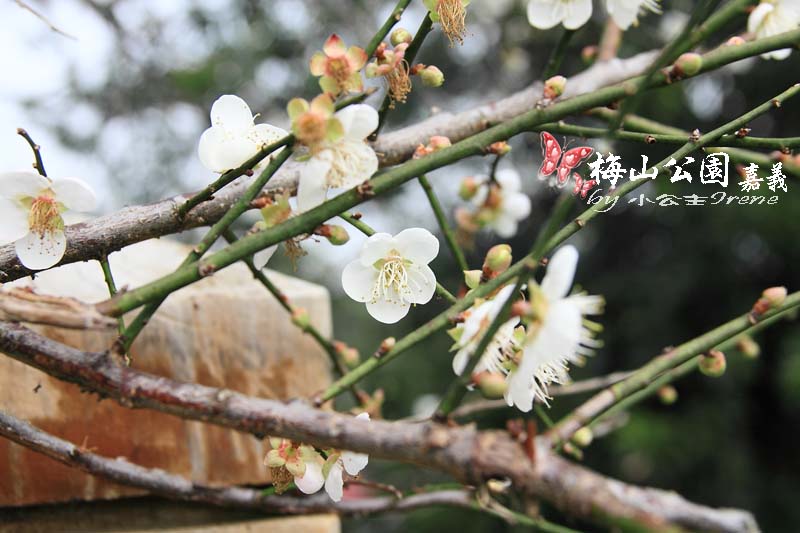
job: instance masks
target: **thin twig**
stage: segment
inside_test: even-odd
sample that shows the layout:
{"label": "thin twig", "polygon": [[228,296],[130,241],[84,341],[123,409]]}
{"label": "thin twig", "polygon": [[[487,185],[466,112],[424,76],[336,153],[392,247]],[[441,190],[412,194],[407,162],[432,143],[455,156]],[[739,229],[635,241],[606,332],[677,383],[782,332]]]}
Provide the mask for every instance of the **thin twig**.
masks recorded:
{"label": "thin twig", "polygon": [[[116,285],[107,256],[105,256],[98,260],[102,269],[104,277],[110,296],[116,295],[118,291]],[[117,320],[118,324],[118,331],[121,336],[124,333],[125,327],[124,317],[120,316]]]}
{"label": "thin twig", "polygon": [[33,166],[41,176],[47,177],[47,176],[41,155],[41,148],[32,138],[24,128],[17,128],[17,134],[24,138],[32,149],[35,159]]}
{"label": "thin twig", "polygon": [[46,24],[50,30],[72,40],[77,40],[76,37],[60,29],[51,22],[42,14],[34,8],[27,3],[22,0],[12,0],[21,8],[29,12]]}
{"label": "thin twig", "polygon": [[452,254],[458,265],[460,270],[465,271],[469,269],[464,253],[459,245],[451,228],[447,221],[447,217],[439,200],[426,176],[422,174],[418,179],[426,195],[448,246]]}

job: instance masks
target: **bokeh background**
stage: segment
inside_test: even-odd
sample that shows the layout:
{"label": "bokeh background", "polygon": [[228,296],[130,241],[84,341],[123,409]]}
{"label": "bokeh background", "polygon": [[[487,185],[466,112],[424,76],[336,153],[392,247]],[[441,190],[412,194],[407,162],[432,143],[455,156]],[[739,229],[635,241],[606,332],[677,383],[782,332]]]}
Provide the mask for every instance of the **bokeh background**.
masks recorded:
{"label": "bokeh background", "polygon": [[[44,0],[30,3],[70,38],[53,31],[41,20],[9,1],[3,7],[0,23],[0,158],[4,170],[30,168],[30,151],[14,130],[24,126],[43,147],[46,167],[52,176],[78,175],[92,183],[102,197],[101,212],[200,188],[213,177],[198,162],[195,143],[207,125],[209,105],[222,93],[243,96],[264,121],[287,128],[286,103],[293,96],[313,97],[319,90],[307,70],[307,60],[332,31],[349,43],[365,44],[389,12],[394,2],[346,0],[178,0],[167,2],[140,0]],[[761,291],[772,284],[800,288],[798,233],[800,206],[797,181],[790,181],[777,206],[656,207],[621,205],[595,221],[572,240],[583,252],[576,282],[607,299],[603,349],[572,376],[577,379],[640,366],[664,348],[682,342],[748,310]],[[653,399],[634,409],[626,425],[592,445],[585,453],[585,464],[626,481],[671,489],[704,504],[752,509],[765,531],[793,531],[800,522],[800,455],[796,454],[800,422],[800,333],[795,322],[784,322],[757,337],[763,353],[755,360],[728,353],[728,372],[719,380],[693,375],[676,384],[680,401],[668,407]],[[528,26],[519,0],[474,0],[469,10],[469,36],[463,47],[450,48],[438,30],[431,34],[417,59],[441,67],[448,81],[441,89],[418,88],[390,117],[388,130],[428,117],[435,109],[460,110],[518,91],[539,77],[561,30],[539,31]],[[650,94],[640,105],[639,114],[690,130],[709,131],[800,81],[800,52],[789,59],[778,63],[755,58]],[[379,325],[341,291],[337,273],[358,251],[364,237],[351,231],[351,243],[333,251],[326,242],[308,244],[295,272],[287,258],[276,256],[270,266],[328,286],[332,294],[337,336],[370,355],[383,337],[403,335],[444,309],[440,301],[415,309],[398,326]],[[392,418],[429,413],[452,376],[448,339],[443,333],[370,377],[365,386],[385,389],[384,416]],[[534,203],[533,213],[510,243],[518,256],[528,249],[557,195],[534,178],[540,159],[537,136],[525,134],[512,141],[513,151],[500,165],[517,169]],[[345,521],[346,531],[419,531],[513,529],[494,519],[466,511],[427,510],[405,515]],[[381,231],[395,232],[409,225],[437,228],[419,185],[411,181],[393,194],[363,206],[364,220]],[[620,57],[659,47],[680,30],[694,2],[665,0],[663,16],[649,15],[624,35]],[[489,160],[474,159],[431,173],[431,180],[449,212],[461,203],[455,193],[463,176],[487,173]],[[792,103],[751,123],[754,136],[800,136],[800,102]],[[585,68],[578,54],[583,46],[598,43],[607,16],[596,1],[594,17],[574,38],[561,72],[568,76]],[[446,478],[375,460],[369,476],[407,488]],[[668,153],[666,147],[595,143],[598,149],[615,152],[634,167],[645,153],[654,162]],[[461,279],[445,246],[433,266],[443,285],[455,290]],[[709,194],[709,186],[665,183],[663,178],[646,193]],[[495,237],[481,233],[468,259],[476,269]],[[413,31],[425,13],[421,1],[414,1],[399,25]],[[708,41],[713,46],[745,28],[742,19]],[[549,414],[558,419],[578,400],[557,399]],[[479,424],[502,426],[506,411],[480,417]],[[547,517],[563,519],[545,507]]]}

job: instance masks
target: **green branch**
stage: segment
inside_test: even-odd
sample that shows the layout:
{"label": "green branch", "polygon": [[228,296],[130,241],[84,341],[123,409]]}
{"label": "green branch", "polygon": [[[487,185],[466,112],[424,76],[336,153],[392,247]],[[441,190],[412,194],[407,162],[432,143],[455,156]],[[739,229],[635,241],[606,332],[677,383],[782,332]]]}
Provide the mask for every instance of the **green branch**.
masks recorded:
{"label": "green branch", "polygon": [[400,19],[403,13],[412,0],[399,0],[387,19],[372,38],[365,49],[368,58],[371,58],[380,44]]}
{"label": "green branch", "polygon": [[[534,109],[465,139],[451,146],[419,159],[410,161],[372,177],[368,193],[361,186],[351,189],[302,214],[264,231],[243,238],[233,245],[214,254],[202,261],[185,266],[170,274],[141,287],[119,295],[98,305],[99,311],[112,316],[118,316],[202,278],[202,272],[218,270],[258,251],[297,235],[310,232],[319,225],[376,195],[383,194],[418,176],[470,156],[483,155],[487,146],[493,143],[533,129],[542,124],[559,120],[567,116],[610,103],[624,95],[628,84],[635,83],[638,78],[560,102],[543,109]],[[705,56],[703,71],[712,70],[737,60],[788,46],[800,40],[800,29],[777,36],[735,46],[719,48]],[[668,82],[664,76],[657,76],[653,86],[663,86]],[[624,187],[643,184],[645,179],[625,184],[619,191]],[[714,141],[731,130],[727,130],[713,137]],[[692,149],[705,145],[699,142]],[[567,237],[578,228],[572,228]],[[589,213],[597,211],[595,206]]]}
{"label": "green branch", "polygon": [[430,183],[425,175],[421,175],[418,180],[426,195],[448,246],[461,271],[469,270],[465,255],[458,243],[452,230],[447,221],[447,217],[437,196]]}
{"label": "green branch", "polygon": [[[575,125],[559,122],[540,125],[537,130],[586,138],[607,138],[651,144],[659,143],[666,144],[685,144],[689,138],[689,134],[665,134],[616,130],[609,131],[608,129]],[[775,138],[755,137],[746,136],[740,137],[735,134],[729,134],[721,137],[714,145],[722,147],[737,147],[753,149],[767,149],[783,151],[800,147],[800,137]],[[612,112],[614,117],[619,114]]]}
{"label": "green branch", "polygon": [[[568,441],[577,430],[592,422],[619,402],[635,393],[644,389],[659,377],[685,364],[681,370],[674,373],[671,377],[676,377],[690,370],[692,359],[707,352],[716,346],[751,330],[755,325],[751,313],[747,313],[656,357],[627,378],[598,393],[576,409],[547,432],[545,436],[554,446]],[[788,296],[781,305],[763,314],[758,321],[763,321],[787,314],[800,305],[800,291]]]}

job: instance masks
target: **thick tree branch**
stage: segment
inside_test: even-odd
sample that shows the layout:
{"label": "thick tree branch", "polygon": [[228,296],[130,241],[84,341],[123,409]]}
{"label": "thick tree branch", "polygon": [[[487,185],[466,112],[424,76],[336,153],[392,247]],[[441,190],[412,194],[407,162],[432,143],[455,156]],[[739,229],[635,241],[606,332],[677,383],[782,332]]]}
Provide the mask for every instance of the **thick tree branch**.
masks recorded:
{"label": "thick tree branch", "polygon": [[755,521],[749,513],[736,510],[717,510],[690,503],[673,493],[626,485],[569,462],[552,453],[544,440],[538,446],[533,464],[521,445],[504,432],[476,430],[474,426],[448,427],[433,423],[416,424],[380,421],[366,422],[353,417],[314,409],[300,402],[285,403],[242,395],[233,391],[183,383],[120,366],[105,354],[83,352],[43,337],[17,324],[0,322],[0,350],[12,357],[58,378],[117,401],[127,407],[154,409],[188,419],[204,421],[263,437],[273,435],[313,444],[368,453],[372,456],[422,465],[449,473],[461,482],[479,485],[492,478],[511,480],[516,490],[549,502],[570,515],[608,525],[634,524],[654,530],[756,531]]}

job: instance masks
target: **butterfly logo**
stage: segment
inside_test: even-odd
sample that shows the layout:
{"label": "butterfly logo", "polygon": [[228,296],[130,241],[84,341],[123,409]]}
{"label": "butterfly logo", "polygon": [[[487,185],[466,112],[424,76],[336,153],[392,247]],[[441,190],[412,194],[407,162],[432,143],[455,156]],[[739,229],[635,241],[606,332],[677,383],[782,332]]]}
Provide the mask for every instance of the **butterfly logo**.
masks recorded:
{"label": "butterfly logo", "polygon": [[585,199],[588,193],[591,189],[597,185],[597,181],[593,179],[588,180],[584,180],[578,173],[573,173],[573,177],[575,181],[575,186],[573,190],[573,195],[577,195],[580,194],[581,198]]}
{"label": "butterfly logo", "polygon": [[[568,182],[571,171],[577,167],[595,151],[590,147],[576,147],[564,152],[561,146],[554,136],[547,132],[541,132],[540,137],[541,141],[543,161],[538,174],[539,179],[543,180],[551,176],[555,173],[555,184],[560,188],[564,187]],[[581,188],[579,192],[583,192],[583,187],[590,182],[584,182],[581,178]],[[576,173],[573,173],[577,180],[580,176]],[[592,184],[587,191],[595,184]]]}

